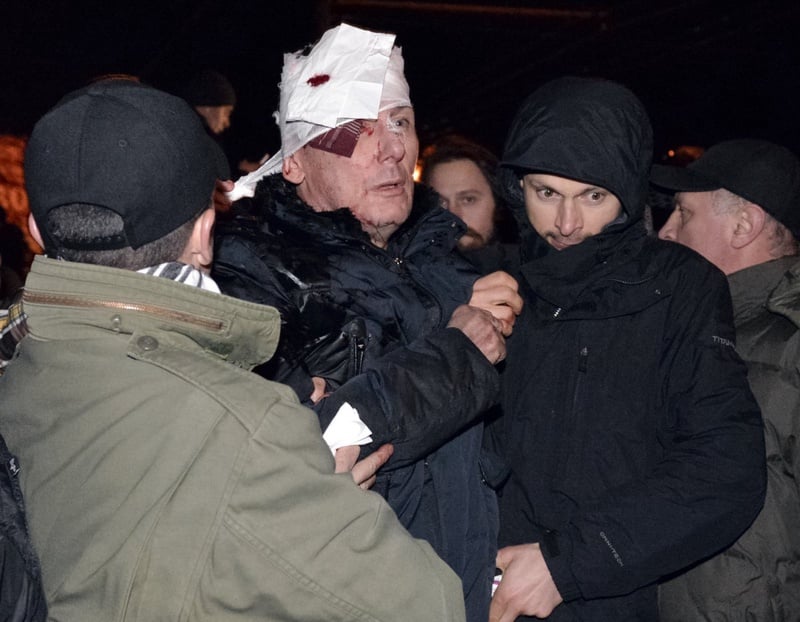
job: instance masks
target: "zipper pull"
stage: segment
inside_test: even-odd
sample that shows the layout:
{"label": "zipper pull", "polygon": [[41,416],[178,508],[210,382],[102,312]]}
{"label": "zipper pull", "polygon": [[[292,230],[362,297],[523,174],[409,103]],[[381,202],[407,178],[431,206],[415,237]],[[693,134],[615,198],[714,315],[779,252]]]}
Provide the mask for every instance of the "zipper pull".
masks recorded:
{"label": "zipper pull", "polygon": [[359,317],[351,321],[347,328],[347,332],[350,349],[350,363],[349,378],[359,374],[362,370],[363,360],[366,344],[367,331],[365,321]]}
{"label": "zipper pull", "polygon": [[588,357],[588,347],[584,347],[580,350],[579,354],[578,371],[584,373],[587,371]]}

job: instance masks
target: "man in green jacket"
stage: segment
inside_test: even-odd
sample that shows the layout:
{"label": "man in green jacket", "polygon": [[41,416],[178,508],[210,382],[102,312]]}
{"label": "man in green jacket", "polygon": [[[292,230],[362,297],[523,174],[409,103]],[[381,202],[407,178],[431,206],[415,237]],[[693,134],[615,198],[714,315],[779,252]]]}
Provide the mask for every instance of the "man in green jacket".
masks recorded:
{"label": "man in green jacket", "polygon": [[23,298],[30,331],[0,383],[0,429],[20,459],[32,539],[39,553],[52,619],[81,621],[236,620],[464,620],[460,582],[426,543],[412,539],[379,496],[356,487],[350,474],[334,474],[334,458],[322,439],[315,414],[300,406],[292,390],[248,372],[274,354],[281,322],[275,309],[222,296],[208,275],[214,217],[210,196],[223,167],[220,154],[186,102],[140,84],[107,80],[68,95],[36,124],[26,152],[26,174],[34,233],[48,253],[34,261]]}
{"label": "man in green jacket", "polygon": [[773,622],[798,619],[800,615],[800,515],[800,378],[797,371],[800,358],[800,260],[797,255],[800,232],[800,160],[788,149],[766,141],[746,139],[718,143],[685,169],[656,165],[651,176],[656,185],[676,192],[674,211],[658,234],[660,238],[682,243],[706,257],[727,275],[734,307],[737,349],[747,364],[749,383],[763,413],[768,479],[765,505],[751,527],[729,548],[660,587],[660,611],[662,622],[708,619],[723,621],[750,620]]}

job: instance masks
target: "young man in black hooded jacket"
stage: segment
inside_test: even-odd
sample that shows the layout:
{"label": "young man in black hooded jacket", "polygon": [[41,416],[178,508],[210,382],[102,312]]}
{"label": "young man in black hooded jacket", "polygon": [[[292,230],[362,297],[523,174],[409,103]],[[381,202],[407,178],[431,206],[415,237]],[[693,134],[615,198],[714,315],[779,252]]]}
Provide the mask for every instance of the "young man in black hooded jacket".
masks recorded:
{"label": "young man in black hooded jacket", "polygon": [[504,421],[502,435],[511,472],[501,499],[501,528],[497,566],[504,573],[492,603],[490,621],[504,622],[534,616],[551,620],[658,620],[656,588],[658,580],[728,545],[750,524],[764,502],[765,472],[760,413],[747,386],[746,371],[735,350],[730,298],[723,273],[696,254],[647,236],[642,220],[652,153],[652,130],[643,106],[629,90],[611,81],[564,77],[544,85],[526,100],[512,125],[501,164],[507,192],[515,210],[522,238],[519,283],[525,305],[509,344],[503,394]]}

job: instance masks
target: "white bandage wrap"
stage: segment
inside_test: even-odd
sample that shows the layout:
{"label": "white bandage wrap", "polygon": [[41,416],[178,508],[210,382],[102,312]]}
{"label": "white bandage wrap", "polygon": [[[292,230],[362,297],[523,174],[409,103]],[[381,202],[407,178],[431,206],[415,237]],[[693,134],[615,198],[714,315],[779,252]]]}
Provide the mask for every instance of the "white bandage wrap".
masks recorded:
{"label": "white bandage wrap", "polygon": [[283,160],[315,138],[336,127],[356,119],[376,119],[381,111],[411,105],[409,86],[404,75],[404,63],[401,49],[393,46],[395,35],[366,31],[343,23],[327,31],[307,55],[301,50],[285,55],[280,90],[280,107],[274,115],[281,133],[281,149],[254,171],[237,180],[234,188],[227,196],[232,200],[253,195],[258,181],[265,176],[280,172]]}

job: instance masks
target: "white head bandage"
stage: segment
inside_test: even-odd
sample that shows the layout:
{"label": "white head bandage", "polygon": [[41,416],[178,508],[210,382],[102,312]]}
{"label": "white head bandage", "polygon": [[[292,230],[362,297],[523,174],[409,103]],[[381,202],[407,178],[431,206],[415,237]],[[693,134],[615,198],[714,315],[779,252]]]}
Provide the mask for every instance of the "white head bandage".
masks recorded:
{"label": "white head bandage", "polygon": [[379,112],[396,107],[411,106],[409,87],[404,75],[404,64],[400,48],[393,46],[395,35],[370,32],[343,23],[326,32],[307,55],[303,50],[284,55],[279,109],[274,115],[281,132],[281,149],[258,169],[240,178],[228,195],[231,200],[253,195],[258,181],[265,176],[279,172],[284,158],[290,156],[310,141],[334,128],[357,119],[377,120]]}

